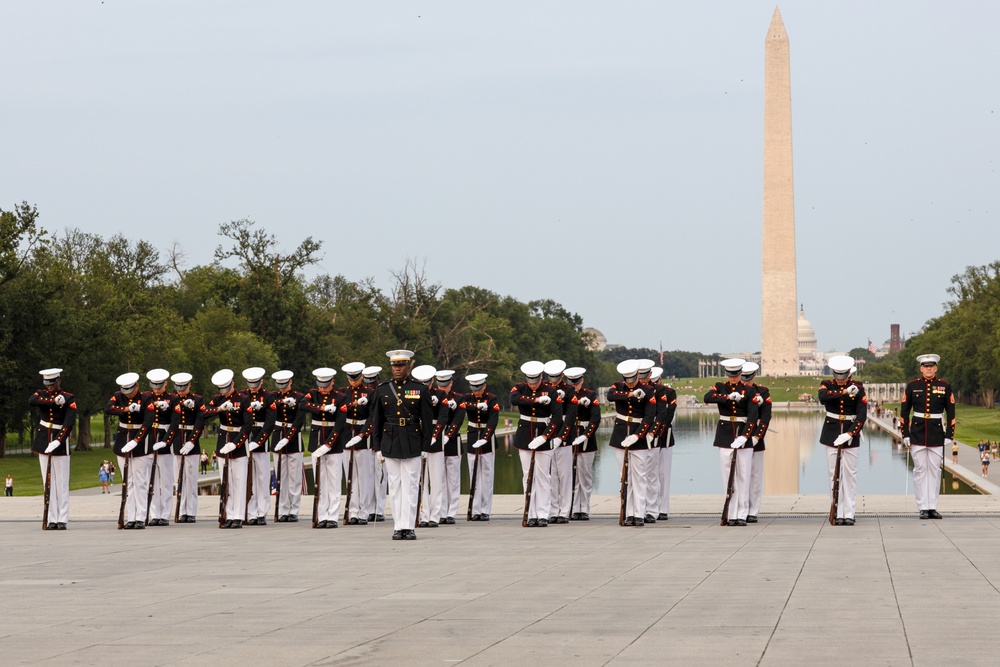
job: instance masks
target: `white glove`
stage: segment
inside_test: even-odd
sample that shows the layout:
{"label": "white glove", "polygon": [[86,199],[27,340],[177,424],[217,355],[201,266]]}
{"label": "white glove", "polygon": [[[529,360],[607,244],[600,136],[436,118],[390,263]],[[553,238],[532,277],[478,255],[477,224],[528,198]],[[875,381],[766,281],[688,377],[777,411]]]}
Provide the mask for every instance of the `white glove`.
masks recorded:
{"label": "white glove", "polygon": [[578,405],[582,406],[583,407],[589,407],[591,403],[591,399],[590,398],[585,396],[585,397],[580,398],[578,401]]}
{"label": "white glove", "polygon": [[457,402],[453,399],[449,399],[447,402],[448,407],[452,410],[458,409],[457,408]]}
{"label": "white glove", "polygon": [[435,446],[437,442],[437,438],[433,436],[430,442],[430,446]]}
{"label": "white glove", "polygon": [[231,401],[227,400],[219,406],[219,410],[224,411],[229,411],[233,410],[234,406]]}
{"label": "white glove", "polygon": [[61,442],[57,439],[50,441],[44,452],[47,454],[49,454],[61,445]]}
{"label": "white glove", "polygon": [[843,433],[836,437],[833,444],[838,447],[842,446],[848,443],[852,440],[852,436],[848,433]]}
{"label": "white glove", "polygon": [[743,395],[739,392],[734,391],[730,393],[727,397],[728,400],[734,401],[738,401],[742,399]]}
{"label": "white glove", "polygon": [[376,454],[379,464],[383,464],[384,462],[384,456],[380,449]]}
{"label": "white glove", "polygon": [[476,404],[476,408],[481,411],[483,410],[487,410],[488,408],[488,403],[484,402],[480,402]]}
{"label": "white glove", "polygon": [[908,437],[904,437],[903,440],[903,445],[907,447],[910,447],[910,438]]}
{"label": "white glove", "polygon": [[290,407],[294,407],[296,404],[296,399],[290,396],[283,399],[282,400],[283,404]]}
{"label": "white glove", "polygon": [[189,398],[190,399],[185,399],[183,402],[184,407],[188,408],[189,409],[193,409],[195,405],[195,404],[194,400]]}
{"label": "white glove", "polygon": [[587,436],[585,435],[581,435],[574,439],[574,440],[572,444],[574,446],[578,446],[586,442],[587,440]]}
{"label": "white glove", "polygon": [[139,412],[142,408],[141,404],[137,403],[130,403],[128,407],[128,411],[131,412]]}
{"label": "white glove", "polygon": [[551,397],[546,394],[543,394],[535,399],[536,404],[537,403],[546,405],[551,403]]}
{"label": "white glove", "polygon": [[156,402],[157,408],[161,410],[167,410],[170,406],[170,402],[167,400],[160,400]]}
{"label": "white glove", "polygon": [[944,443],[945,446],[951,446],[954,442],[954,440],[949,438],[945,438]]}
{"label": "white glove", "polygon": [[223,455],[229,454],[230,452],[234,451],[237,447],[235,443],[230,442],[224,445],[221,449],[219,453]]}
{"label": "white glove", "polygon": [[654,437],[652,433],[648,433],[645,437],[646,442],[648,447],[653,447]]}
{"label": "white glove", "polygon": [[546,438],[543,436],[538,436],[528,443],[528,449],[535,450],[540,447],[546,443]]}
{"label": "white glove", "polygon": [[335,403],[331,403],[322,407],[323,412],[330,413],[334,413],[337,409],[337,407]]}
{"label": "white glove", "polygon": [[159,441],[155,443],[154,442],[153,449],[155,451],[159,451],[165,448],[166,448],[167,444],[165,441]]}
{"label": "white glove", "polygon": [[345,444],[345,448],[348,449],[352,448],[362,440],[361,436],[354,436]]}
{"label": "white glove", "polygon": [[185,442],[179,451],[180,455],[186,455],[193,451],[194,447],[194,443],[190,441]]}
{"label": "white glove", "polygon": [[738,436],[731,444],[731,448],[735,449],[742,448],[746,444],[747,440],[746,436]]}
{"label": "white glove", "polygon": [[435,395],[431,395],[431,400],[432,406],[437,406],[439,402],[439,398]]}
{"label": "white glove", "polygon": [[255,400],[251,402],[250,406],[252,410],[259,410],[263,407],[263,403],[260,401]]}
{"label": "white glove", "polygon": [[445,446],[450,440],[449,436],[446,436],[446,435],[442,437],[442,446]]}
{"label": "white glove", "polygon": [[755,436],[750,438],[753,446],[756,446],[761,438]]}
{"label": "white glove", "polygon": [[645,391],[640,388],[637,388],[631,392],[631,396],[637,399],[643,399],[645,395]]}
{"label": "white glove", "polygon": [[131,451],[136,448],[139,444],[137,440],[129,440],[122,448],[123,453],[127,453]]}
{"label": "white glove", "polygon": [[279,451],[288,444],[289,440],[287,438],[283,438],[278,441],[274,447],[274,451]]}
{"label": "white glove", "polygon": [[324,455],[330,452],[332,448],[327,445],[322,445],[315,450],[315,451],[310,454],[315,459]]}
{"label": "white glove", "polygon": [[849,394],[849,395],[853,397],[857,395],[860,390],[857,385],[853,384],[846,388],[845,392]]}
{"label": "white glove", "polygon": [[557,391],[557,395],[558,393],[560,399],[564,399],[565,397],[565,391],[562,389],[558,389]]}
{"label": "white glove", "polygon": [[63,406],[65,403],[65,398],[61,393],[54,398],[53,402],[58,406]]}
{"label": "white glove", "polygon": [[638,437],[635,433],[627,436],[622,440],[621,445],[625,448],[629,448],[638,441]]}
{"label": "white glove", "polygon": [[753,400],[759,405],[762,405],[764,401],[765,400],[763,396],[759,394],[756,394]]}
{"label": "white glove", "polygon": [[251,452],[255,450],[260,446],[258,442],[254,441],[248,441],[246,448],[248,452]]}
{"label": "white glove", "polygon": [[428,455],[428,452],[424,451],[422,451],[421,454],[421,459],[423,460],[427,459]]}
{"label": "white glove", "polygon": [[487,439],[480,439],[476,441],[472,444],[473,449],[474,448],[479,448],[483,446],[487,443]]}
{"label": "white glove", "polygon": [[553,449],[557,448],[561,446],[563,442],[562,438],[558,437],[554,437],[556,438],[552,438],[551,442],[552,446]]}
{"label": "white glove", "polygon": [[364,406],[368,404],[368,398],[365,396],[361,396],[357,399],[356,404],[359,406]]}

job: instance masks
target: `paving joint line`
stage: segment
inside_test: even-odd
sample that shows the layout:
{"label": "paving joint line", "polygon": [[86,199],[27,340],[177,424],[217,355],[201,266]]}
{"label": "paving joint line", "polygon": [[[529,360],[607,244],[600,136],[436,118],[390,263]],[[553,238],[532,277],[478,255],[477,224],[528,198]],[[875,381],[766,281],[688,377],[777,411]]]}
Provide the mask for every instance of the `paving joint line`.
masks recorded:
{"label": "paving joint line", "polygon": [[910,664],[914,665],[913,652],[909,639],[905,621],[900,606],[895,580],[885,544],[885,536],[883,533],[881,520],[878,521],[880,539],[884,558],[889,576],[889,581],[893,591],[894,599],[897,611],[907,648]]}

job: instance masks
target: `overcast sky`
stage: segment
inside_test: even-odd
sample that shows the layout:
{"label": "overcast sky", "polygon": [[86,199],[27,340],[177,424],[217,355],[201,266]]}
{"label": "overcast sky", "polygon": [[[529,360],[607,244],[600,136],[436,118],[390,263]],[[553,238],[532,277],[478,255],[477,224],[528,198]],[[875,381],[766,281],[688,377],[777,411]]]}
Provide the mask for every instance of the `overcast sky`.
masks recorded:
{"label": "overcast sky", "polygon": [[[146,239],[165,252],[178,241],[191,265],[211,262],[220,222],[247,217],[280,235],[288,251],[310,234],[324,242],[320,271],[387,284],[409,257],[426,266],[427,277],[449,288],[472,283],[523,300],[554,298],[618,344],[716,352],[760,350],[760,324],[764,43],[774,2],[504,2],[84,1],[9,0],[1,5],[0,208],[25,200],[38,206],[43,226]],[[824,349],[847,349],[887,338],[891,321],[909,333],[942,312],[951,276],[1000,255],[1000,84],[1000,2],[786,2],[779,6],[790,38],[799,299]]]}

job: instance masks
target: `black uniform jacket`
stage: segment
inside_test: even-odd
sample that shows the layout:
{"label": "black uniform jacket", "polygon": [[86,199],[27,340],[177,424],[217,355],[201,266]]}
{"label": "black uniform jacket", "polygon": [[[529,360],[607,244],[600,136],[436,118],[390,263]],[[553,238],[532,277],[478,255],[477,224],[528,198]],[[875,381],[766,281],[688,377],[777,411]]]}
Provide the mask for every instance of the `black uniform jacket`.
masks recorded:
{"label": "black uniform jacket", "polygon": [[655,427],[656,439],[654,445],[658,448],[674,447],[675,441],[672,426],[673,419],[677,408],[677,395],[675,390],[668,385],[655,385],[657,391],[656,396],[657,403]]}
{"label": "black uniform jacket", "polygon": [[[649,449],[645,436],[651,431],[655,417],[657,404],[655,386],[644,384],[637,384],[631,388],[622,380],[612,384],[607,393],[608,402],[615,404],[616,416],[609,445],[617,449],[624,449],[621,443],[629,435],[637,435],[639,440],[628,449]],[[630,394],[640,388],[643,393],[642,398],[636,398]]]}
{"label": "black uniform jacket", "polygon": [[[860,435],[867,417],[867,399],[862,383],[851,380],[841,388],[834,380],[823,380],[818,391],[818,401],[824,405],[826,413],[820,436],[820,443],[827,446],[834,446],[835,438],[844,433],[848,433],[853,437],[844,447],[852,448],[860,446]],[[846,390],[853,385],[859,387],[859,391],[853,398]]]}
{"label": "black uniform jacket", "polygon": [[[202,415],[205,420],[218,417],[219,421],[219,430],[216,447],[217,453],[225,445],[229,443],[236,443],[236,449],[224,456],[230,458],[244,458],[247,454],[245,445],[248,440],[253,425],[251,401],[244,393],[234,391],[228,395],[216,394],[208,403],[203,405]],[[220,407],[228,402],[232,403],[232,410],[221,410]]]}
{"label": "black uniform jacket", "polygon": [[555,387],[562,402],[563,412],[563,417],[558,433],[560,438],[564,441],[568,438],[569,434],[575,427],[579,406],[575,388],[564,381],[560,381]]}
{"label": "black uniform jacket", "polygon": [[324,445],[332,449],[326,454],[343,453],[346,439],[342,437],[346,424],[346,409],[344,409],[344,396],[333,389],[324,395],[318,388],[313,388],[306,395],[300,408],[310,414],[310,433],[308,447],[308,451],[312,452]]}
{"label": "black uniform jacket", "polygon": [[[563,404],[556,389],[544,381],[533,391],[526,382],[521,382],[511,388],[510,401],[520,414],[514,441],[515,448],[527,450],[530,442],[537,436],[544,436],[548,441],[558,434],[562,424]],[[544,395],[551,399],[548,404],[537,403],[536,399]],[[544,450],[551,449],[551,445],[547,443],[538,448]]]}
{"label": "black uniform jacket", "polygon": [[[574,440],[581,435],[587,436],[587,440],[575,449],[578,453],[591,452],[597,452],[597,443],[596,432],[600,425],[601,417],[600,404],[596,393],[593,389],[582,387],[574,396],[576,407],[574,422],[569,428],[565,441],[571,445]],[[581,401],[589,404],[583,405]]]}
{"label": "black uniform jacket", "polygon": [[[144,394],[148,405],[152,406],[153,418],[151,426],[147,435],[149,450],[154,452],[153,445],[160,442],[169,442],[169,435],[173,414],[173,409],[176,396],[165,391],[158,395],[151,391]],[[159,450],[160,455],[170,453],[167,448]]]}
{"label": "black uniform jacket", "polygon": [[204,419],[202,413],[204,402],[203,397],[196,394],[190,393],[183,396],[176,396],[170,424],[170,431],[168,438],[173,453],[179,455],[181,449],[186,442],[192,442],[195,446],[188,455],[201,455],[200,437],[204,429]]}
{"label": "black uniform jacket", "polygon": [[[300,434],[304,426],[308,412],[302,408],[302,404],[305,399],[305,394],[290,389],[287,393],[276,392],[271,403],[268,407],[272,414],[273,424],[270,451],[274,451],[274,447],[282,438],[290,441],[277,454],[302,452],[302,448]],[[286,399],[290,399],[291,406],[286,403]]]}
{"label": "black uniform jacket", "polygon": [[[150,404],[145,393],[137,392],[131,399],[120,391],[115,391],[104,410],[106,415],[118,417],[118,427],[113,444],[113,452],[119,456],[131,456],[136,457],[143,456],[153,453],[147,442],[147,435],[152,427],[155,407]],[[131,440],[137,440],[139,444],[127,454],[122,451],[123,446]],[[138,408],[135,412],[129,407],[136,404]]]}
{"label": "black uniform jacket", "polygon": [[765,451],[765,437],[772,415],[772,402],[768,387],[752,384],[751,387],[754,391],[754,396],[752,400],[758,405],[758,420],[752,436],[758,438],[757,444],[754,447],[754,451]]}
{"label": "black uniform jacket", "polygon": [[[448,442],[444,447],[445,456],[461,456],[461,448],[460,427],[465,418],[465,409],[462,396],[452,390],[441,394],[438,408],[436,432],[439,442],[442,442],[445,435],[449,438]],[[456,406],[453,410],[450,406],[450,401],[454,401]]]}
{"label": "black uniform jacket", "polygon": [[371,415],[373,446],[386,457],[399,459],[415,457],[428,450],[434,430],[434,410],[432,406],[428,386],[410,379],[399,381],[393,379],[380,384],[375,392]]}
{"label": "black uniform jacket", "polygon": [[[468,451],[472,454],[484,454],[494,451],[495,431],[499,421],[500,407],[497,396],[484,391],[482,396],[478,397],[471,393],[464,395],[461,399],[461,406],[463,413],[468,419],[467,437],[468,441]],[[472,444],[482,439],[487,443],[478,448],[473,448]]]}
{"label": "black uniform jacket", "polygon": [[[340,409],[345,413],[346,425],[346,430],[341,437],[346,441],[357,436],[363,438],[352,448],[356,450],[367,450],[370,446],[370,438],[372,427],[370,419],[374,387],[362,384],[357,387],[348,386],[341,389],[342,400]],[[359,400],[363,398],[364,400],[359,405]]]}
{"label": "black uniform jacket", "polygon": [[267,452],[267,444],[274,429],[275,414],[274,407],[275,392],[270,392],[259,388],[254,390],[249,388],[244,392],[250,400],[251,406],[249,417],[252,422],[249,441],[257,442],[260,446],[252,453],[262,453]]}
{"label": "black uniform jacket", "polygon": [[[29,405],[32,410],[37,413],[40,423],[33,440],[31,449],[32,453],[44,453],[46,449],[52,440],[59,440],[61,444],[49,454],[55,456],[65,456],[70,454],[70,434],[75,424],[77,412],[76,400],[73,394],[60,390],[52,393],[46,389],[40,389],[29,397]],[[55,401],[57,396],[63,396],[63,405],[57,405]]]}
{"label": "black uniform jacket", "polygon": [[[704,403],[718,405],[720,421],[716,430],[713,446],[722,448],[731,446],[732,442],[739,436],[749,436],[755,431],[759,412],[757,404],[751,400],[753,391],[738,380],[734,383],[726,382],[718,382],[704,395]],[[742,394],[738,400],[729,400],[728,395],[734,392]]]}
{"label": "black uniform jacket", "polygon": [[939,378],[927,380],[921,377],[910,381],[906,386],[901,402],[900,427],[903,437],[910,437],[910,445],[944,446],[944,439],[953,439],[955,427],[955,398],[949,383]]}

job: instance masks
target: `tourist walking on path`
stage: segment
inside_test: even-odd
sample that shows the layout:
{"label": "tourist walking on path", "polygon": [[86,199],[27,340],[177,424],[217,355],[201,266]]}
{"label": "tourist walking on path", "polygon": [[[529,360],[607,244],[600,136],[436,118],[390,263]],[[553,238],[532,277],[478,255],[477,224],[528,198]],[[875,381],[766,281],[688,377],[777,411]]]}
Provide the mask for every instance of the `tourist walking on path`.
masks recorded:
{"label": "tourist walking on path", "polygon": [[989,468],[990,462],[990,456],[988,452],[984,451],[981,455],[982,477],[988,477]]}
{"label": "tourist walking on path", "polygon": [[12,476],[8,473],[6,477],[5,484],[5,497],[13,497],[13,480]]}
{"label": "tourist walking on path", "polygon": [[[959,450],[957,442],[953,442],[952,447],[952,460],[956,465],[959,461],[958,454]],[[982,455],[982,451],[979,453]]]}

